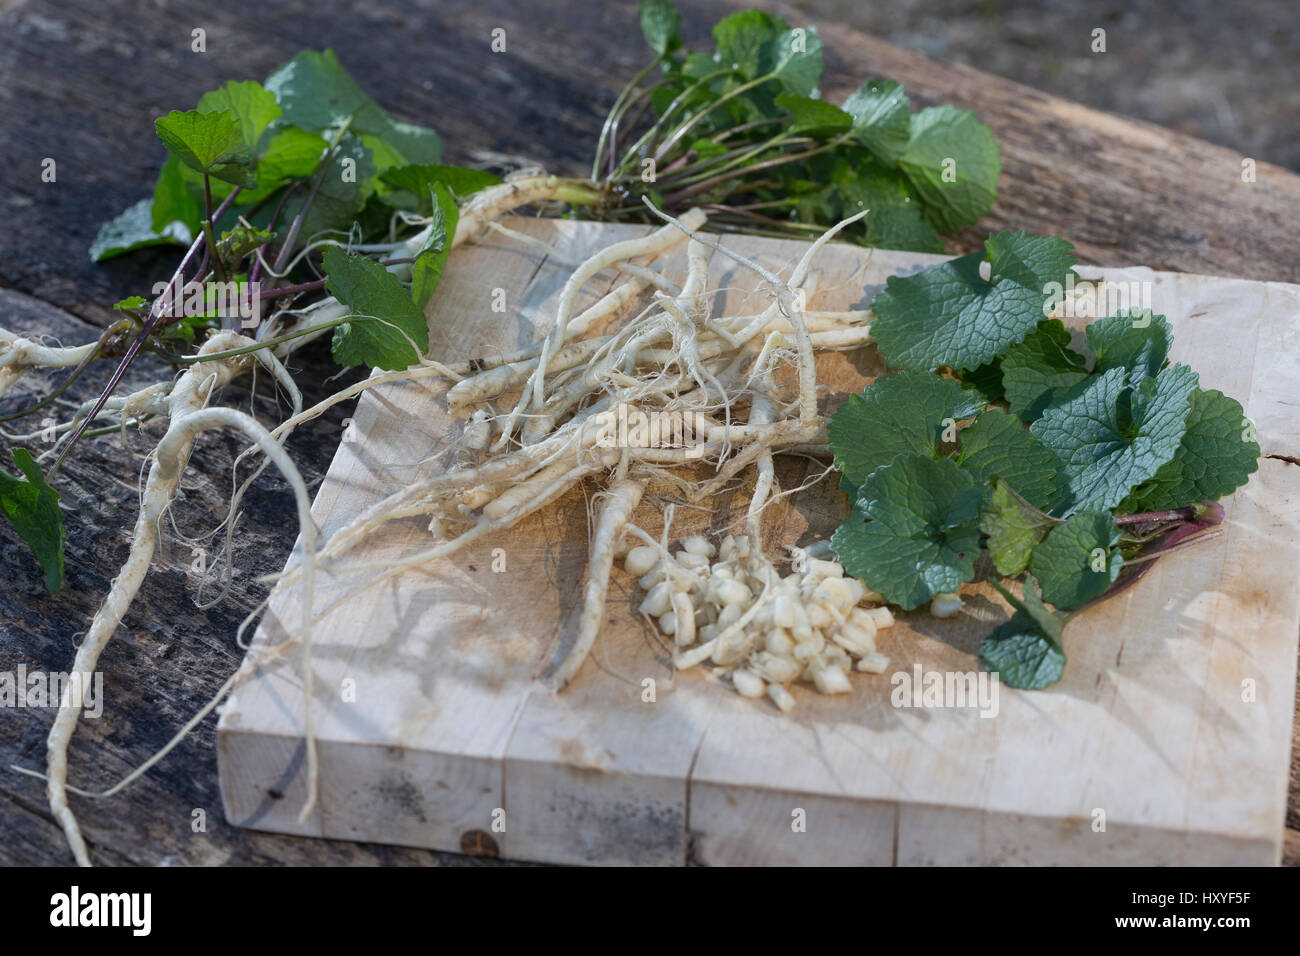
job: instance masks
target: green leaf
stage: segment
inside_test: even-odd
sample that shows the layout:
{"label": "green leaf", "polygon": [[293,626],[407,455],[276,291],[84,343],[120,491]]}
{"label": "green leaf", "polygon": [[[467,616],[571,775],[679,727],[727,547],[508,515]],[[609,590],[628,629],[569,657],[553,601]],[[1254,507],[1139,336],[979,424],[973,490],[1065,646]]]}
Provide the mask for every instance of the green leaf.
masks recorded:
{"label": "green leaf", "polygon": [[750,9],[733,14],[716,23],[712,31],[716,47],[718,61],[721,65],[735,68],[747,79],[754,79],[766,72],[764,61],[773,45],[788,30],[788,25],[780,18],[759,10]]}
{"label": "green leaf", "polygon": [[198,111],[204,113],[220,113],[228,111],[233,115],[240,130],[243,142],[251,154],[256,156],[263,136],[270,124],[282,115],[282,111],[273,93],[265,89],[255,81],[232,81],[218,89],[204,94],[199,100]]}
{"label": "green leaf", "polygon": [[961,450],[959,464],[983,480],[996,476],[1009,483],[1021,495],[1036,507],[1046,509],[1053,507],[1060,495],[1060,484],[1058,478],[1059,460],[1013,417],[999,408],[989,408],[972,424],[959,433]]}
{"label": "green leaf", "polygon": [[785,91],[807,97],[815,92],[823,69],[822,49],[817,30],[813,27],[788,29],[772,42],[764,52],[763,63],[766,72],[770,72]]}
{"label": "green leaf", "polygon": [[[790,133],[810,134],[820,137],[832,136],[849,128],[852,122],[852,117],[834,105],[820,99],[788,93],[781,93],[775,99],[775,105],[792,113],[793,121],[790,127]],[[726,149],[719,144],[711,144],[724,153]]]}
{"label": "green leaf", "polygon": [[1009,620],[998,627],[982,641],[979,655],[989,670],[998,674],[1001,681],[1010,687],[1025,690],[1041,689],[1059,681],[1067,659],[1060,644],[1050,638],[1028,614],[1017,610]]}
{"label": "green leaf", "polygon": [[[343,367],[362,364],[389,370],[409,368],[428,347],[428,327],[424,315],[400,281],[378,263],[364,257],[348,255],[341,247],[331,246],[324,251],[323,262],[327,274],[326,289],[353,312],[348,322],[336,327],[331,345],[333,357]],[[413,348],[410,340],[414,341],[418,354]]]}
{"label": "green leaf", "polygon": [[[1028,235],[1023,232],[995,234],[986,243],[987,254],[975,253],[935,265],[908,277],[890,276],[873,303],[872,335],[890,366],[929,370],[942,365],[954,368],[975,368],[997,357],[1034,330],[1043,317],[1044,287],[1048,282],[1064,282],[1075,261],[1072,245],[1058,238]],[[991,276],[987,283],[980,275],[980,263],[988,256]]]}
{"label": "green leaf", "polygon": [[1071,390],[1088,378],[1085,357],[1068,348],[1071,338],[1060,319],[1042,321],[1036,330],[1019,343],[1010,347],[1001,361],[1002,385],[1010,410],[1026,421],[1037,419],[1046,408],[1068,397]]}
{"label": "green leaf", "polygon": [[102,226],[89,250],[91,260],[97,262],[145,247],[167,244],[188,245],[193,241],[187,228],[179,222],[171,223],[160,231],[153,229],[151,211],[151,200],[145,199],[134,204],[122,213]]}
{"label": "green leaf", "polygon": [[1011,604],[1014,610],[1023,613],[1038,626],[1047,637],[1060,644],[1066,619],[1047,608],[1044,604],[1038,583],[1031,577],[1024,582],[1021,597],[1017,597],[996,581],[990,582],[995,589]]}
{"label": "green leaf", "polygon": [[864,208],[870,210],[862,222],[867,244],[875,247],[907,251],[943,252],[943,245],[934,229],[924,218],[922,203],[906,178],[896,170],[887,169],[874,162],[859,166],[854,177],[838,186],[843,197],[842,214],[846,217]]}
{"label": "green leaf", "polygon": [[371,153],[375,171],[379,173],[404,165],[405,161],[396,148],[389,145],[377,135],[362,133],[358,137],[365,146]]}
{"label": "green leaf", "polygon": [[164,340],[183,342],[188,345],[192,345],[203,331],[217,327],[220,323],[220,319],[212,315],[203,314],[199,315],[186,315],[171,321],[163,328],[161,335]]}
{"label": "green leaf", "polygon": [[[201,179],[197,179],[198,175],[182,164],[177,155],[169,152],[154,189],[153,198],[150,210],[150,220],[153,231],[161,234],[171,226],[178,236],[183,232],[190,237],[189,242],[197,234],[204,214],[204,207],[201,193]],[[187,172],[200,184],[200,189],[193,188]]]}
{"label": "green leaf", "polygon": [[962,371],[960,375],[964,385],[980,394],[989,402],[999,401],[1005,399],[1005,389],[1003,385],[1000,359],[996,359],[969,370]]}
{"label": "green leaf", "polygon": [[402,164],[429,164],[438,162],[442,159],[443,146],[441,137],[432,129],[390,118],[384,128],[376,134],[401,157]]}
{"label": "green leaf", "polygon": [[1062,675],[1066,659],[1062,646],[1063,621],[1044,607],[1031,578],[1023,587],[1023,599],[1019,599],[994,581],[994,586],[1014,608],[1012,617],[988,636],[981,644],[980,655],[989,669],[998,673],[1001,681],[1016,689],[1040,689],[1058,681]]}
{"label": "green leaf", "polygon": [[[721,143],[708,139],[695,139],[691,144],[690,150],[694,152],[699,159],[710,159],[724,154],[729,151],[726,146]],[[781,94],[782,98],[789,94]]]}
{"label": "green leaf", "polygon": [[295,127],[286,127],[273,132],[258,163],[256,191],[241,194],[241,201],[255,202],[287,183],[312,176],[329,144],[320,136]]}
{"label": "green leaf", "polygon": [[278,69],[265,83],[265,88],[274,95],[283,111],[282,119],[285,124],[298,126],[308,131],[317,132],[337,126],[352,116],[351,129],[358,133],[366,132],[377,133],[386,129],[391,118],[356,82],[345,70],[332,49],[321,51],[303,51]]}
{"label": "green leaf", "polygon": [[832,537],[832,548],[847,571],[904,609],[913,609],[939,593],[955,591],[974,576],[974,561],[979,549],[979,509],[982,491],[971,475],[946,458],[937,460],[918,454],[904,455],[871,473],[862,484],[853,511]]}
{"label": "green leaf", "polygon": [[1096,356],[1094,372],[1103,372],[1114,367],[1134,368],[1137,382],[1148,376],[1154,376],[1164,367],[1172,344],[1172,330],[1164,315],[1154,315],[1148,310],[1136,311],[1121,311],[1112,316],[1092,322],[1085,330],[1085,342]]}
{"label": "green leaf", "polygon": [[39,466],[25,448],[13,448],[12,457],[24,478],[15,477],[0,468],[0,507],[13,525],[17,533],[33,552],[42,570],[45,585],[49,594],[57,593],[61,588],[64,576],[64,555],[66,536],[57,491],[47,484]]}
{"label": "green leaf", "polygon": [[[681,64],[680,71],[685,81],[699,80],[718,71],[720,67],[720,63],[713,54],[702,52],[687,53]],[[652,99],[661,91],[667,93],[667,99],[663,101],[665,105],[688,86],[690,82],[682,82],[677,86],[660,87],[652,95]]]}
{"label": "green leaf", "polygon": [[987,548],[998,572],[1006,577],[1016,577],[1027,568],[1032,551],[1051,529],[1062,522],[1037,508],[1020,496],[1004,481],[995,477],[990,479],[991,495],[981,515],[980,524],[981,531],[988,536]]}
{"label": "green leaf", "polygon": [[828,429],[837,469],[854,485],[859,485],[873,472],[902,454],[915,453],[937,458],[944,431],[953,423],[980,413],[983,403],[953,380],[926,373],[900,371],[878,378],[859,394],[851,395],[833,414]]}
{"label": "green leaf", "polygon": [[154,121],[156,132],[165,145],[182,163],[199,172],[236,185],[253,185],[256,179],[250,166],[252,155],[244,140],[240,126],[233,113],[228,110],[220,112],[174,111]]}
{"label": "green leaf", "polygon": [[852,117],[853,136],[883,162],[890,166],[895,166],[907,148],[910,135],[910,104],[901,85],[893,81],[872,79],[861,85],[845,102],[843,110]]}
{"label": "green leaf", "polygon": [[[178,320],[179,325],[193,319],[191,332],[212,326],[214,320],[244,316],[243,305],[251,302],[251,292],[246,274],[232,275],[227,283],[213,282],[204,283],[202,287],[192,286],[192,291],[187,294],[185,302],[185,316]],[[188,334],[181,334],[188,339]]]}
{"label": "green leaf", "polygon": [[1160,467],[1174,456],[1186,429],[1191,394],[1197,383],[1197,374],[1184,365],[1176,365],[1143,382],[1137,390],[1126,386],[1127,370],[1118,366],[1089,379],[1071,399],[1045,411],[1042,417],[1031,425],[1031,432],[1062,461],[1061,470],[1072,499],[1071,510],[1109,510],[1120,504],[1133,488],[1152,477]]}
{"label": "green leaf", "polygon": [[431,188],[433,198],[432,207],[433,222],[429,238],[413,264],[413,271],[411,292],[413,300],[422,313],[438,284],[443,273],[451,247],[450,237],[454,236],[458,221],[458,211],[455,201],[447,187],[441,183],[435,183]]}
{"label": "green leaf", "polygon": [[680,15],[670,0],[638,0],[638,15],[643,35],[650,48],[661,57],[682,45],[678,33],[680,25]]}
{"label": "green leaf", "polygon": [[218,255],[228,271],[233,271],[243,259],[257,249],[271,242],[275,237],[275,233],[240,223],[231,230],[224,231],[217,243]]}
{"label": "green leaf", "polygon": [[1041,583],[1043,598],[1062,610],[1075,608],[1104,593],[1115,581],[1123,565],[1123,558],[1116,546],[1120,538],[1120,530],[1109,512],[1080,511],[1070,516],[1064,523],[1054,527],[1034,549],[1030,559],[1029,571]]}
{"label": "green leaf", "polygon": [[973,224],[986,214],[997,196],[997,184],[1001,169],[999,149],[991,131],[969,111],[949,106],[939,106],[922,110],[910,117],[910,137],[898,163],[926,202],[929,221],[941,232],[952,232]]}
{"label": "green leaf", "polygon": [[113,305],[114,310],[121,311],[127,313],[138,313],[140,310],[148,308],[150,304],[148,300],[143,297],[136,295],[120,300]]}
{"label": "green leaf", "polygon": [[500,177],[485,171],[453,166],[433,164],[412,164],[383,172],[379,179],[390,191],[381,197],[385,202],[408,210],[417,211],[422,215],[430,215],[432,211],[431,191],[435,184],[442,184],[456,197],[462,199],[479,190],[502,183]]}
{"label": "green leaf", "polygon": [[[374,167],[370,152],[357,137],[345,133],[328,161],[323,178],[305,218],[299,234],[305,239],[329,230],[346,230],[350,228],[357,214],[365,204],[368,186],[374,178]],[[284,221],[291,221],[301,207],[304,199],[296,198],[289,203],[284,216]]]}
{"label": "green leaf", "polygon": [[1178,508],[1199,500],[1217,500],[1244,484],[1257,469],[1261,449],[1240,403],[1218,391],[1199,389],[1191,394],[1185,433],[1172,459],[1161,466],[1152,478],[1137,489],[1123,504],[1121,511],[1132,512]]}
{"label": "green leaf", "polygon": [[840,200],[839,187],[833,184],[822,184],[797,177],[791,169],[773,171],[783,179],[782,191],[766,198],[783,198],[788,200],[798,221],[813,223],[833,223],[839,221]]}
{"label": "green leaf", "polygon": [[273,93],[283,110],[282,122],[312,132],[319,132],[339,125],[351,117],[350,131],[359,138],[364,135],[375,136],[406,163],[436,163],[441,157],[442,143],[434,131],[411,124],[396,121],[358,85],[342,66],[333,50],[322,51],[303,51],[276,71],[265,83],[265,88]]}

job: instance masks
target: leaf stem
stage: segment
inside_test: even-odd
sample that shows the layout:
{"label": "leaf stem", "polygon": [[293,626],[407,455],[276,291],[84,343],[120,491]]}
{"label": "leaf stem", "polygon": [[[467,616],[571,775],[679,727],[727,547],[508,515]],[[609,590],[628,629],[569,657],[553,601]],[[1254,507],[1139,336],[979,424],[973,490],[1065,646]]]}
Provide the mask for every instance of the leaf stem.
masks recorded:
{"label": "leaf stem", "polygon": [[304,221],[328,169],[327,161],[337,148],[350,127],[353,117],[349,116],[339,127],[321,158],[312,177],[309,191],[290,226],[289,231],[280,249],[272,268],[273,273],[280,273],[286,264],[296,242]]}
{"label": "leaf stem", "polygon": [[1195,518],[1195,509],[1190,506],[1181,508],[1137,513],[1116,517],[1116,524],[1121,526],[1149,522],[1166,522],[1191,520]]}
{"label": "leaf stem", "polygon": [[730,170],[742,165],[748,160],[768,150],[785,145],[807,145],[816,142],[812,138],[804,137],[792,138],[791,131],[787,130],[757,145],[747,144],[675,172],[669,183],[664,183],[662,188],[685,187],[712,175],[716,175]]}
{"label": "leaf stem", "polygon": [[785,121],[787,117],[772,117],[753,121],[728,128],[710,138],[713,142],[720,143],[734,135],[752,129]]}
{"label": "leaf stem", "polygon": [[213,228],[213,217],[212,200],[209,174],[205,172],[203,176],[205,207],[205,217],[202,223],[202,230],[207,242],[208,252],[217,281],[224,283],[226,280],[224,267],[219,255]]}
{"label": "leaf stem", "polygon": [[1219,536],[1224,532],[1222,528],[1212,527],[1207,530],[1204,525],[1189,522],[1176,527],[1167,534],[1156,548],[1146,554],[1125,562],[1125,568],[1135,568],[1130,572],[1126,570],[1121,576],[1118,582],[1102,594],[1077,608],[1071,614],[1073,615],[1113,597],[1134,585],[1152,568],[1157,559],[1182,548]]}
{"label": "leaf stem", "polygon": [[[1206,530],[1186,534],[1173,543],[1163,543],[1152,552],[1127,560],[1124,566],[1131,566],[1153,561],[1173,552],[1192,546],[1201,542],[1221,536],[1224,532],[1224,528],[1211,528]],[[1182,527],[1192,528],[1197,527],[1192,525],[1186,525]]]}
{"label": "leaf stem", "polygon": [[786,154],[733,171],[716,175],[696,183],[670,195],[664,197],[664,205],[672,205],[726,182],[759,170],[766,169],[809,158],[837,147],[848,140],[848,135],[842,135],[815,148],[798,153]]}
{"label": "leaf stem", "polygon": [[658,64],[663,57],[657,57],[649,63],[622,89],[605,118],[597,143],[592,166],[591,177],[593,182],[598,181],[600,168],[607,145],[611,151],[610,164],[612,173],[614,145],[616,141],[619,116],[627,103],[630,95]]}
{"label": "leaf stem", "polygon": [[666,120],[691,98],[700,88],[713,80],[734,72],[733,68],[725,68],[706,75],[698,80],[677,96],[669,105],[664,112],[642,135],[638,140],[625,150],[611,178],[615,178],[635,157],[637,152],[646,145],[654,142],[654,138],[661,131]]}
{"label": "leaf stem", "polygon": [[84,437],[89,438],[118,433],[126,428],[137,427],[157,416],[153,414],[149,413],[131,422],[124,422],[114,425],[88,430],[84,433]]}
{"label": "leaf stem", "polygon": [[823,226],[810,223],[804,223],[788,220],[779,220],[753,212],[741,207],[735,207],[719,204],[704,204],[700,208],[726,215],[733,215],[748,220],[756,221],[778,229],[790,230],[796,232],[814,232],[820,234],[826,231]]}
{"label": "leaf stem", "polygon": [[676,129],[665,142],[658,146],[655,152],[654,157],[657,163],[693,128],[705,117],[722,104],[747,91],[772,79],[772,74],[768,73],[735,87],[719,97]]}
{"label": "leaf stem", "polygon": [[322,289],[326,283],[327,279],[322,279],[276,289],[261,291],[258,294],[259,299],[265,300],[290,295]]}
{"label": "leaf stem", "polygon": [[177,364],[188,365],[236,357],[288,342],[306,335],[343,324],[356,318],[354,314],[349,315],[319,323],[257,343],[257,344],[219,352],[180,356],[157,350],[158,354]]}
{"label": "leaf stem", "polygon": [[[268,223],[267,230],[273,233],[279,222],[284,209],[290,197],[302,186],[303,180],[297,178],[282,191],[276,206]],[[260,248],[253,253],[254,261],[249,274],[250,283],[259,282],[264,262],[264,258]],[[271,197],[266,196],[255,207]]]}

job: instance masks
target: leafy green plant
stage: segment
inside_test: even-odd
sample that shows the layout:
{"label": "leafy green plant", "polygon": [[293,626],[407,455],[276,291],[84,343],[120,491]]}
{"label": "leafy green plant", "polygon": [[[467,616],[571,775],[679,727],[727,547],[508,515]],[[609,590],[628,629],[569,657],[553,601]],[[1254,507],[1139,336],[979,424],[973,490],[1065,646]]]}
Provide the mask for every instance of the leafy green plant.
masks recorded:
{"label": "leafy green plant", "polygon": [[999,151],[990,131],[967,110],[942,105],[913,112],[902,88],[891,80],[869,79],[840,106],[821,100],[818,85],[823,69],[821,46],[815,27],[793,28],[779,17],[755,9],[735,13],[713,26],[713,50],[685,52],[678,35],[680,19],[669,0],[642,0],[639,7],[642,30],[655,58],[625,87],[607,116],[592,165],[591,178],[603,195],[590,214],[604,218],[645,220],[642,196],[669,211],[701,205],[716,227],[761,234],[807,237],[863,209],[869,213],[840,237],[857,243],[913,251],[942,252],[939,232],[952,232],[976,222],[994,202],[1000,169]]}
{"label": "leafy green plant", "polygon": [[[1061,629],[1072,614],[1131,585],[1163,554],[1218,534],[1223,511],[1214,501],[1247,482],[1261,451],[1241,404],[1217,391],[1201,389],[1194,370],[1168,361],[1173,334],[1164,316],[1124,311],[1088,324],[1078,345],[1059,320],[1050,318],[1050,287],[1073,278],[1074,250],[1064,240],[1021,233],[994,234],[980,251],[904,277],[891,277],[873,303],[872,335],[892,371],[843,403],[829,424],[830,442],[854,508],[832,539],[844,567],[891,602],[910,610],[981,575],[992,578],[1016,612],[985,640],[980,656],[1012,686],[1035,689],[1059,680],[1065,663]],[[1005,590],[998,578],[1021,581],[1023,598]]]}

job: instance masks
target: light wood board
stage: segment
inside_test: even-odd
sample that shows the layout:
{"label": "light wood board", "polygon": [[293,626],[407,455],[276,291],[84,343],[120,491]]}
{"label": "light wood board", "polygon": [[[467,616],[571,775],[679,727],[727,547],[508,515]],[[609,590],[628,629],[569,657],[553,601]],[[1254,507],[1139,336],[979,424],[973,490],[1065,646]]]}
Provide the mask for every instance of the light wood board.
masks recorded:
{"label": "light wood board", "polygon": [[[524,860],[600,864],[1274,864],[1280,858],[1300,620],[1300,468],[1280,458],[1300,450],[1300,286],[1155,272],[1107,269],[1107,279],[1151,282],[1153,307],[1175,326],[1174,357],[1247,406],[1266,455],[1250,484],[1227,500],[1224,537],[1161,561],[1140,584],[1070,623],[1066,678],[1045,692],[1000,690],[995,718],[973,710],[893,707],[893,673],[977,671],[978,639],[1007,615],[1006,605],[987,587],[971,587],[963,614],[945,622],[914,611],[881,636],[892,663],[884,676],[853,674],[854,693],[830,699],[799,687],[793,715],[740,698],[699,669],[674,676],[661,645],[631,616],[636,584],[616,570],[603,638],[568,692],[555,697],[534,680],[558,646],[584,583],[587,535],[586,486],[484,545],[362,591],[324,618],[314,631],[314,709],[320,759],[319,802],[305,824],[296,822],[305,792],[301,660],[290,651],[239,688],[218,725],[221,786],[228,820],[238,825],[289,833],[488,853]],[[497,239],[456,251],[431,307],[432,354],[456,360],[525,344],[547,331],[567,266]],[[365,392],[313,508],[327,536],[379,496],[433,470],[461,427],[439,398],[445,386],[425,380]],[[861,308],[887,275],[937,261],[939,257],[830,245],[819,258],[813,309]],[[765,512],[768,543],[808,542],[833,530],[847,503],[829,480]],[[643,228],[518,219],[515,223],[575,259]],[[858,389],[884,370],[874,349],[819,360],[819,374],[842,392]],[[710,276],[726,311],[754,311],[753,276],[715,255]],[[381,560],[432,543],[424,521],[396,521],[358,554]],[[673,536],[725,526],[749,500],[744,486],[706,512],[677,507]],[[732,236],[726,244],[774,268],[788,267],[803,251],[800,243]],[[276,641],[301,619],[295,591],[276,595],[255,640]],[[782,488],[794,488],[821,466],[790,457],[777,465]],[[365,579],[336,577],[318,583],[318,609]],[[646,500],[635,519],[653,534],[662,526],[662,500]],[[613,280],[603,273],[585,295],[592,302]],[[655,701],[643,700],[645,679],[655,681]],[[665,267],[681,277],[683,253]]]}

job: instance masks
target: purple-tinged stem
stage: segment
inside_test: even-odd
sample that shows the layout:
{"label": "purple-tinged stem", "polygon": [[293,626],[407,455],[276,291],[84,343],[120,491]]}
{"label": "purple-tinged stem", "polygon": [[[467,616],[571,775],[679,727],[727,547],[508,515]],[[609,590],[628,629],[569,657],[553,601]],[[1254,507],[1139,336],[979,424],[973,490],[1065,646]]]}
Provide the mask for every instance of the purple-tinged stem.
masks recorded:
{"label": "purple-tinged stem", "polygon": [[[89,425],[97,416],[120,383],[126,369],[138,353],[144,342],[157,326],[168,303],[172,300],[176,283],[182,282],[187,268],[200,247],[205,243],[205,235],[200,235],[194,241],[164,290],[155,300],[136,337],[131,344],[89,413],[83,418],[56,461],[50,473],[56,472],[69,451]],[[243,187],[236,186],[219,207],[212,218],[219,219],[232,204]]]}
{"label": "purple-tinged stem", "polygon": [[1137,513],[1116,517],[1116,524],[1121,526],[1148,522],[1159,523],[1164,522],[1193,520],[1195,516],[1195,510],[1189,506],[1183,508]]}
{"label": "purple-tinged stem", "polygon": [[1157,559],[1173,552],[1222,535],[1224,529],[1205,530],[1205,526],[1190,521],[1174,529],[1165,537],[1155,549],[1145,554],[1126,562],[1125,568],[1137,567],[1132,573],[1126,573],[1120,582],[1101,595],[1083,604],[1072,613],[1077,613],[1089,607],[1111,598],[1130,587],[1143,577],[1154,565]]}
{"label": "purple-tinged stem", "polygon": [[[1156,550],[1131,559],[1126,562],[1126,566],[1130,566],[1153,562],[1159,558],[1178,550],[1195,545],[1203,540],[1208,540],[1221,536],[1225,530],[1221,528],[1216,528],[1209,530],[1200,530],[1200,526],[1192,524],[1183,526],[1173,532]],[[1185,529],[1191,529],[1185,534],[1177,534]]]}
{"label": "purple-tinged stem", "polygon": [[713,176],[682,189],[664,198],[664,205],[673,205],[693,196],[706,191],[731,180],[748,175],[759,170],[766,169],[809,158],[835,147],[846,141],[847,137],[840,137],[821,146],[798,153],[783,154],[770,159]]}
{"label": "purple-tinged stem", "polygon": [[263,300],[317,290],[324,288],[326,280],[321,279],[290,286],[258,292],[258,297]]}
{"label": "purple-tinged stem", "polygon": [[781,122],[781,117],[757,120],[737,126],[729,128],[711,137],[712,142],[720,143],[733,135],[755,128]]}
{"label": "purple-tinged stem", "polygon": [[[289,199],[300,187],[302,180],[298,180],[293,183],[284,191],[279,200],[268,223],[267,230],[273,232],[278,224]],[[263,256],[260,250],[255,257],[254,265],[250,271],[250,282],[257,282],[260,278],[263,265]]]}

